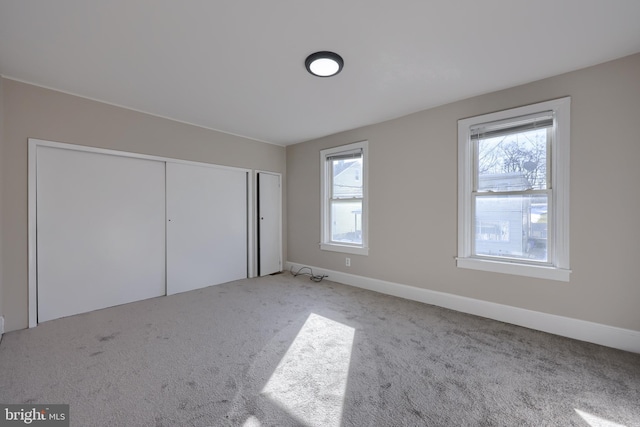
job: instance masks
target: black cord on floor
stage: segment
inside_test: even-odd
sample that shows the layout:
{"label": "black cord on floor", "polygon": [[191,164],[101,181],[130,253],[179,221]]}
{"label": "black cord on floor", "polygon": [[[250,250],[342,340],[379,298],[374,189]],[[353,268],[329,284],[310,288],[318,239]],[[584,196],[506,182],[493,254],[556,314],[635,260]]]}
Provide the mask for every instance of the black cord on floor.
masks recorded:
{"label": "black cord on floor", "polygon": [[[320,282],[325,278],[330,276],[327,275],[314,275],[312,269],[309,267],[302,267],[296,272],[293,271],[293,265],[290,269],[290,273],[295,277],[299,275],[306,275],[310,276],[310,280],[314,281],[315,282]],[[302,270],[309,269],[309,273],[304,272],[303,274]]]}

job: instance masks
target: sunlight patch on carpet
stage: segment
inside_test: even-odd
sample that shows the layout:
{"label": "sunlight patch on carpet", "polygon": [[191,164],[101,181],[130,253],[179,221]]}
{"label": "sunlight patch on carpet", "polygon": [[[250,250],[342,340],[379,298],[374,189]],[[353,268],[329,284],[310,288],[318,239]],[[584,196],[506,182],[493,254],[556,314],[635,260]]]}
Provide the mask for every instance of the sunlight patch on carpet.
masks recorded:
{"label": "sunlight patch on carpet", "polygon": [[337,427],[341,426],[344,397],[347,385],[352,348],[355,332],[354,328],[313,313],[308,318],[261,392],[261,394],[269,399],[292,416],[308,426]]}
{"label": "sunlight patch on carpet", "polygon": [[601,418],[591,414],[575,409],[576,413],[581,417],[588,423],[590,427],[625,427],[627,426],[610,421]]}
{"label": "sunlight patch on carpet", "polygon": [[242,427],[261,427],[262,425],[260,421],[254,416],[251,416],[244,422]]}

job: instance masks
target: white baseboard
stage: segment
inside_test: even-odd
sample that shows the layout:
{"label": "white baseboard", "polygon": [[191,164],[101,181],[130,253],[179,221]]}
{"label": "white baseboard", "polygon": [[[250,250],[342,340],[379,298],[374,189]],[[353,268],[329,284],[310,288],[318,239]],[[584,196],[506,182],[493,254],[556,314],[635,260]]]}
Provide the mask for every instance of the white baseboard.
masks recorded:
{"label": "white baseboard", "polygon": [[640,353],[640,331],[631,330],[567,317],[544,313],[516,307],[420,288],[321,268],[297,263],[287,262],[286,269],[296,271],[302,267],[312,267],[314,274],[328,275],[328,280],[403,298],[450,309],[562,336],[631,352]]}

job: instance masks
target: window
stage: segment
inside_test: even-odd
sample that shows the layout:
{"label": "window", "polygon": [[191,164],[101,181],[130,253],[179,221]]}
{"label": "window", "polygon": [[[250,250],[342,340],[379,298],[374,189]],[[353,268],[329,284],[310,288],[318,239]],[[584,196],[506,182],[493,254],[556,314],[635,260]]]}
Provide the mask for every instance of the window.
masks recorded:
{"label": "window", "polygon": [[458,267],[498,272],[565,281],[569,280],[569,170],[570,97],[470,118],[458,121],[459,164]]}
{"label": "window", "polygon": [[367,141],[356,143],[321,151],[321,194],[322,200],[321,249],[361,255],[368,255],[367,229],[367,182],[368,172]]}

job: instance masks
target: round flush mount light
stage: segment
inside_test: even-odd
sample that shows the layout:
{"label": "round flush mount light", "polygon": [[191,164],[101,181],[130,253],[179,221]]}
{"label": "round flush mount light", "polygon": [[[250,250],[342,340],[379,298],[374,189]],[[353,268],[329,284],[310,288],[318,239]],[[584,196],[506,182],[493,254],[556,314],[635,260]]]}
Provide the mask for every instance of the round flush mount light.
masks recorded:
{"label": "round flush mount light", "polygon": [[326,51],[322,51],[311,54],[305,59],[305,66],[309,73],[319,77],[330,77],[339,73],[343,69],[344,62],[341,56],[333,52]]}

